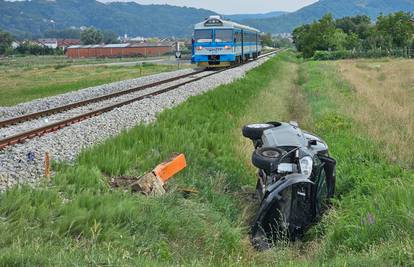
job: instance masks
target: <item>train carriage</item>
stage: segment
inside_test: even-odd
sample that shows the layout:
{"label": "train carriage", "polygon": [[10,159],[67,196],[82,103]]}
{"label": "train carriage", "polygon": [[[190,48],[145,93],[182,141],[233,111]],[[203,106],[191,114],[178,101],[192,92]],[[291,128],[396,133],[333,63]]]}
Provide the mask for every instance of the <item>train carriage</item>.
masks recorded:
{"label": "train carriage", "polygon": [[246,61],[251,58],[256,58],[260,55],[262,48],[260,38],[260,31],[256,29],[230,21],[225,20],[218,16],[212,16],[204,21],[195,25],[192,43],[192,62],[204,67],[221,67],[228,66]]}

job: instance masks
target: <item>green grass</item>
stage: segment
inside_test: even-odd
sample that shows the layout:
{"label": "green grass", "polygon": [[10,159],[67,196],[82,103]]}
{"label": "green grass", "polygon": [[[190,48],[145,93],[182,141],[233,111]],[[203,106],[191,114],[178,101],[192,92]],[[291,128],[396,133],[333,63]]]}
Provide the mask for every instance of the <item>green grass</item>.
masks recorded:
{"label": "green grass", "polygon": [[[248,73],[245,78],[200,96],[190,98],[186,103],[160,114],[156,124],[141,125],[81,154],[74,167],[58,163],[56,176],[52,181],[33,189],[27,187],[15,188],[0,196],[0,262],[4,265],[73,266],[95,265],[164,266],[169,265],[220,266],[238,265],[303,266],[327,265],[348,266],[370,266],[411,265],[414,261],[414,203],[413,172],[391,164],[384,158],[375,141],[360,134],[359,125],[339,112],[335,105],[336,101],[348,101],[351,93],[333,71],[325,70],[322,63],[297,61],[292,53],[284,53]],[[278,106],[265,108],[274,120],[291,118],[291,114],[300,117],[307,129],[313,130],[327,140],[333,154],[338,160],[338,195],[333,208],[320,224],[311,229],[305,241],[292,244],[283,242],[270,251],[259,254],[250,247],[248,238],[249,222],[253,201],[246,193],[254,188],[255,176],[251,165],[241,153],[250,151],[239,148],[248,143],[240,137],[240,124],[256,119],[267,119],[269,115],[260,115],[260,102],[268,103],[271,98],[287,100],[278,102]],[[163,197],[151,198],[111,189],[107,183],[109,178],[124,175],[141,175],[174,152],[183,152],[187,156],[188,168],[168,182],[169,193]],[[179,188],[195,188],[199,193],[186,198],[180,192]],[[293,108],[294,103],[303,103],[307,108]],[[298,92],[304,96],[295,99]]]}
{"label": "green grass", "polygon": [[13,56],[0,59],[0,70],[3,68],[24,68],[45,67],[61,65],[88,65],[99,64],[112,63],[129,62],[142,61],[163,58],[168,58],[168,56],[158,57],[152,57],[148,58],[142,57],[120,58],[80,58],[76,59],[69,58],[65,56]]}
{"label": "green grass", "polygon": [[85,88],[122,80],[136,78],[143,76],[164,72],[176,70],[178,66],[168,65],[163,65],[145,64],[142,66],[75,66],[68,64],[60,63],[62,64],[52,65],[23,67],[14,67],[0,68],[0,106],[11,106],[23,102],[39,98],[51,96]]}
{"label": "green grass", "polygon": [[377,265],[381,266],[400,265],[412,265],[414,261],[414,187],[412,183],[414,176],[414,172],[389,163],[388,159],[382,152],[377,140],[373,140],[361,134],[360,128],[366,125],[359,125],[350,118],[342,114],[336,107],[338,102],[352,101],[352,93],[350,86],[342,81],[332,69],[328,69],[323,63],[309,62],[300,67],[307,72],[307,79],[303,84],[316,121],[314,131],[324,136],[338,162],[338,198],[334,210],[326,217],[322,227],[324,233],[321,237],[324,244],[320,251],[323,259],[332,259],[340,265],[346,262],[358,265]]}

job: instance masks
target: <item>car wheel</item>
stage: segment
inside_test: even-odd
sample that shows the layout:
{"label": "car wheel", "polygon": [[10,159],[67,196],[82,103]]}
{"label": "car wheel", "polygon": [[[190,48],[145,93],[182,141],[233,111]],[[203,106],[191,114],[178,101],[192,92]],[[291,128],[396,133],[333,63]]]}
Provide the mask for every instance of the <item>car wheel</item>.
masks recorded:
{"label": "car wheel", "polygon": [[273,124],[265,123],[261,124],[251,124],[244,126],[242,132],[244,137],[248,138],[252,140],[256,140],[261,139],[262,135],[265,130],[273,128],[274,126]]}
{"label": "car wheel", "polygon": [[263,170],[268,173],[271,173],[277,170],[277,168],[280,158],[284,155],[285,151],[281,149],[273,147],[263,147],[257,149],[253,152],[252,161],[253,165],[258,168]]}

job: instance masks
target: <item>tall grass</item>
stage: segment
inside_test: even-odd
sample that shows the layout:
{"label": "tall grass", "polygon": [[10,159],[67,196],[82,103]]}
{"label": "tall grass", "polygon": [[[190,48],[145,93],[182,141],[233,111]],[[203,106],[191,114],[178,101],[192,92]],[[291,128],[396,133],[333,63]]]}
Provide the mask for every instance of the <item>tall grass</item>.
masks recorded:
{"label": "tall grass", "polygon": [[342,77],[338,76],[334,70],[326,68],[323,63],[310,62],[305,64],[301,67],[307,72],[307,81],[304,82],[303,87],[308,96],[315,118],[315,131],[323,136],[330,145],[333,154],[338,160],[338,198],[334,209],[320,226],[323,230],[321,237],[324,245],[320,252],[323,260],[334,259],[334,263],[341,265],[345,262],[352,262],[359,265],[411,265],[414,261],[414,187],[412,183],[414,176],[414,171],[390,164],[379,139],[369,138],[362,129],[367,126],[352,119],[352,113],[342,113],[339,102],[351,108],[354,95],[348,84],[342,82]]}
{"label": "tall grass", "polygon": [[[396,163],[409,168],[414,168],[414,154],[412,150],[414,142],[414,74],[414,60],[395,60],[389,61],[367,60],[360,60],[356,62],[350,61],[341,61],[336,64],[339,74],[347,80],[355,93],[351,96],[353,99],[352,103],[343,109],[345,113],[349,113],[352,118],[360,124],[366,125],[361,129],[367,135],[381,143],[384,153],[391,162]],[[328,63],[326,67],[330,67]]]}
{"label": "tall grass", "polygon": [[[232,133],[249,102],[256,97],[262,89],[276,79],[280,79],[282,58],[276,58],[248,74],[246,78],[229,85],[221,87],[202,96],[189,99],[185,104],[161,114],[156,124],[142,125],[80,155],[75,167],[60,165],[50,187],[13,189],[0,197],[0,215],[3,219],[0,230],[3,237],[0,241],[0,261],[12,264],[45,265],[58,265],[65,264],[83,265],[87,264],[100,265],[184,264],[213,265],[232,264],[248,260],[250,248],[246,239],[247,228],[240,220],[241,202],[240,187],[255,183],[245,170],[246,166],[235,157]],[[159,198],[150,198],[110,189],[107,184],[109,177],[124,175],[140,175],[176,151],[186,153],[189,168],[169,182],[170,194]],[[187,199],[179,192],[179,188],[195,188],[200,192]]]}
{"label": "tall grass", "polygon": [[[0,262],[4,265],[36,265],[40,266],[73,265],[113,265],[164,266],[168,265],[215,266],[254,266],[258,265],[279,266],[373,266],[411,265],[414,261],[413,171],[390,163],[376,140],[361,130],[361,126],[350,114],[343,111],[338,103],[351,105],[355,92],[335,71],[318,62],[299,62],[291,53],[283,53],[251,72],[243,79],[191,99],[178,107],[161,113],[155,124],[141,125],[81,154],[74,167],[59,163],[56,176],[51,182],[33,189],[28,187],[16,188],[0,196]],[[300,124],[322,136],[329,143],[333,156],[338,159],[338,195],[331,210],[318,225],[314,226],[302,242],[291,243],[281,242],[272,250],[262,253],[252,250],[248,238],[249,221],[255,201],[251,196],[255,183],[255,172],[250,163],[251,145],[240,136],[240,127],[246,122],[298,119]],[[162,197],[150,198],[109,188],[108,181],[111,177],[142,174],[169,156],[173,152],[184,152],[188,160],[188,168],[168,183],[169,193]],[[179,191],[183,188],[195,188],[199,193],[185,196]]]}

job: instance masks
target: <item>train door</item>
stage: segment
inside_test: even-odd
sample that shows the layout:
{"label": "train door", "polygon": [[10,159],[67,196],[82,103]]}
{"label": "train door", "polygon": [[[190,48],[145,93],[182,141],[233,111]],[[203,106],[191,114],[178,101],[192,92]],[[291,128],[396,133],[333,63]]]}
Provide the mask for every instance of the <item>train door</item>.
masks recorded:
{"label": "train door", "polygon": [[245,31],[241,30],[241,62],[244,62],[244,32]]}
{"label": "train door", "polygon": [[258,35],[259,34],[255,33],[255,38],[256,36],[255,41],[256,48],[255,53],[255,58],[257,58],[259,53],[258,48]]}

